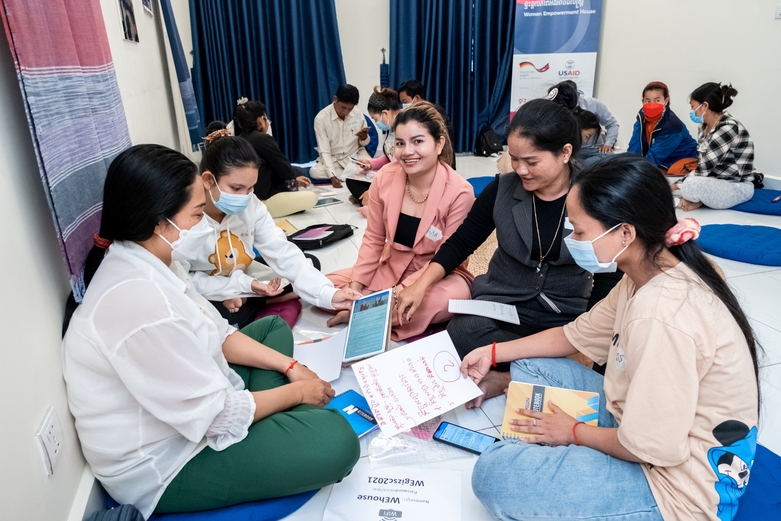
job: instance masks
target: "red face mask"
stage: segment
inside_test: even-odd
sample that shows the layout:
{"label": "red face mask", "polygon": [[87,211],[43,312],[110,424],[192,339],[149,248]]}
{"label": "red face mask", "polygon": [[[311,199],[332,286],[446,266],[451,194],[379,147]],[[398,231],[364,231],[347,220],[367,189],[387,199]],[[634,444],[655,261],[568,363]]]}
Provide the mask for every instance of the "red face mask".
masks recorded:
{"label": "red face mask", "polygon": [[659,103],[645,103],[643,106],[643,110],[646,117],[653,119],[659,117],[663,113],[665,106]]}

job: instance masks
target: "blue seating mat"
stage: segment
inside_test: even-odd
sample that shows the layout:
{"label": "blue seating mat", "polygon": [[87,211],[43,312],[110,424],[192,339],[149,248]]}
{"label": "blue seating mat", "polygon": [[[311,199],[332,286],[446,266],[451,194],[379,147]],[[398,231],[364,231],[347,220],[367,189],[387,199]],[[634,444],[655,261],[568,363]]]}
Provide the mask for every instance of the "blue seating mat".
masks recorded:
{"label": "blue seating mat", "polygon": [[467,179],[467,180],[473,187],[475,197],[477,197],[488,184],[495,179],[495,176],[485,176],[481,177],[475,177]]}
{"label": "blue seating mat", "polygon": [[781,201],[774,203],[770,202],[775,198],[781,196],[781,191],[768,189],[755,189],[753,197],[748,201],[735,206],[729,209],[749,213],[771,215],[781,215]]}
{"label": "blue seating mat", "polygon": [[758,444],[754,462],[750,474],[748,486],[744,495],[739,499],[738,508],[734,521],[744,521],[777,520],[781,519],[781,456]]}
{"label": "blue seating mat", "polygon": [[[251,502],[213,510],[188,513],[162,514],[153,514],[147,521],[277,521],[288,516],[300,508],[316,494],[319,490],[313,490],[294,495]],[[107,496],[107,508],[118,506],[116,502]]]}
{"label": "blue seating mat", "polygon": [[738,225],[732,224],[712,224],[703,226],[697,242],[705,252],[718,257],[757,265],[776,266],[781,266],[781,229],[764,226]]}

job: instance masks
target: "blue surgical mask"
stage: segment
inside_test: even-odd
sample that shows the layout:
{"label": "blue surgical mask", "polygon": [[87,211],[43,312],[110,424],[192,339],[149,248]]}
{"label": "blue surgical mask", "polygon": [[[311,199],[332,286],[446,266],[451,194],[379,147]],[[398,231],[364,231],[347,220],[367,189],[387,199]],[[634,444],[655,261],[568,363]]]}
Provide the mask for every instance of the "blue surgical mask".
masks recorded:
{"label": "blue surgical mask", "polygon": [[690,117],[691,121],[697,124],[702,124],[704,120],[703,117],[705,115],[698,116],[697,117],[696,112],[701,106],[702,108],[702,104],[701,104],[695,109],[690,110]]}
{"label": "blue surgical mask", "polygon": [[617,271],[617,266],[616,259],[627,249],[628,245],[623,248],[610,262],[600,262],[597,257],[592,244],[618,227],[622,224],[619,223],[596,238],[591,241],[579,241],[570,237],[565,237],[564,241],[570,253],[577,264],[583,269],[592,273],[611,273]]}
{"label": "blue surgical mask", "polygon": [[382,121],[382,115],[381,115],[379,120],[375,122],[378,129],[384,132],[387,132],[391,130],[391,125],[387,124]]}
{"label": "blue surgical mask", "polygon": [[407,103],[403,103],[402,105],[402,109],[404,109],[408,108],[411,104]]}
{"label": "blue surgical mask", "polygon": [[210,196],[216,208],[227,215],[234,215],[246,209],[251,200],[252,194],[232,194],[223,192],[215,181],[215,185],[220,193],[219,200],[215,200],[209,189]]}

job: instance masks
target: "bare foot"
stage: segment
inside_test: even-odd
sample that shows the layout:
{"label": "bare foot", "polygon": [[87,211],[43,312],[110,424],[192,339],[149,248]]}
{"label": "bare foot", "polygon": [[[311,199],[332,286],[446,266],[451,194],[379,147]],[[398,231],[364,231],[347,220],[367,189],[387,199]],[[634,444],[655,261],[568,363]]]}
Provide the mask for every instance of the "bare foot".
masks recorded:
{"label": "bare foot", "polygon": [[498,396],[504,392],[508,387],[511,380],[510,372],[501,372],[490,370],[477,386],[483,391],[483,395],[476,398],[466,403],[465,408],[470,409],[480,407],[485,400]]}
{"label": "bare foot", "polygon": [[348,310],[341,310],[335,315],[327,321],[327,327],[331,327],[348,322],[350,313]]}
{"label": "bare foot", "polygon": [[702,206],[702,202],[693,202],[683,199],[682,198],[678,205],[678,208],[684,211],[690,211],[698,209]]}

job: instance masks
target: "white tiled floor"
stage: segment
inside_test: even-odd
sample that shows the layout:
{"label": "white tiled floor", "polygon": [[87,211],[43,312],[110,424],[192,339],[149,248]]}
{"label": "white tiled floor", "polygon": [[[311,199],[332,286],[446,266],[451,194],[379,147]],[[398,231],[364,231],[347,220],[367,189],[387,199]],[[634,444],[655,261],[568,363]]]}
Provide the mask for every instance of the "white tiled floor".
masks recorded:
{"label": "white tiled floor", "polygon": [[[763,406],[759,432],[759,442],[781,455],[781,305],[781,268],[751,265],[718,258],[713,258],[718,262],[749,316],[764,350],[760,373]],[[347,201],[349,191],[344,188],[337,190],[344,203],[308,211],[286,218],[299,229],[316,223],[347,223],[358,227],[354,236],[335,245],[313,252],[321,260],[323,273],[352,266],[356,260],[366,222],[356,211],[356,206]],[[506,398],[498,397],[487,401],[480,409],[470,410],[461,407],[445,415],[445,419],[468,428],[485,432],[498,437]],[[457,457],[432,464],[419,464],[415,466],[457,470],[462,472],[462,519],[479,521],[491,519],[490,515],[473,495],[471,489],[471,473],[476,457],[464,452],[463,457]],[[781,228],[781,218],[728,211],[701,209],[688,214],[703,224],[728,223],[772,226]],[[302,317],[294,329],[296,340],[319,338],[333,332],[324,326],[329,314],[305,304]],[[494,159],[459,155],[457,159],[458,172],[466,178],[496,174]],[[332,487],[326,487],[298,511],[286,519],[290,521],[321,520]],[[351,369],[344,369],[340,378],[333,383],[337,393],[352,388],[359,389]],[[361,465],[368,465],[367,447],[376,432],[361,439]]]}

